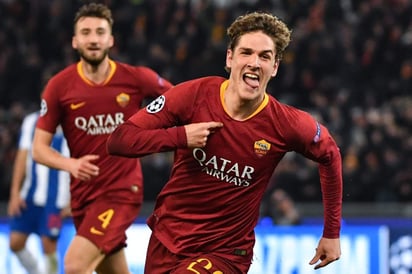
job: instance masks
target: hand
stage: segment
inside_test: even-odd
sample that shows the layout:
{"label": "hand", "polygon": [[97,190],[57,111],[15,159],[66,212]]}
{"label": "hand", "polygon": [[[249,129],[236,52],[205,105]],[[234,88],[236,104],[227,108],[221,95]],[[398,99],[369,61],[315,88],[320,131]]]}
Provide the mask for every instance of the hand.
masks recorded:
{"label": "hand", "polygon": [[21,198],[19,194],[17,194],[12,196],[11,195],[10,200],[8,206],[8,214],[10,217],[14,216],[18,216],[21,214],[21,210],[27,207],[24,199]]}
{"label": "hand", "polygon": [[189,148],[194,148],[203,147],[206,145],[208,137],[212,133],[217,129],[223,127],[223,124],[219,122],[204,122],[200,123],[196,123],[185,125],[186,134],[187,138],[187,144]]}
{"label": "hand", "polygon": [[86,155],[79,158],[71,158],[71,164],[69,168],[70,173],[77,179],[79,179],[85,181],[89,180],[99,175],[99,167],[96,165],[92,163],[94,161],[98,159],[100,155]]}
{"label": "hand", "polygon": [[322,237],[319,242],[318,246],[316,249],[316,253],[312,260],[311,260],[309,264],[312,265],[319,261],[320,260],[321,262],[314,267],[315,270],[324,267],[330,263],[339,259],[341,254],[340,243],[340,239],[338,238],[334,239],[330,239]]}
{"label": "hand", "polygon": [[60,212],[60,216],[63,218],[69,217],[72,216],[71,209],[71,207],[69,206],[65,206],[67,207],[62,208]]}

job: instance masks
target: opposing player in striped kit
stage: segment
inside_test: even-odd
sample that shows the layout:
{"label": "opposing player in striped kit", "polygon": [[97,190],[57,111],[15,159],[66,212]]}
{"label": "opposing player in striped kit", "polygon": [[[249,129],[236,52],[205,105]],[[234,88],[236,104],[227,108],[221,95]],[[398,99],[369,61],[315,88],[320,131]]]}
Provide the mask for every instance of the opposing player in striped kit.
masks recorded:
{"label": "opposing player in striped kit", "polygon": [[[69,190],[70,176],[68,172],[51,169],[34,161],[32,157],[32,140],[39,113],[35,112],[28,115],[24,118],[21,128],[17,152],[14,164],[10,196],[8,207],[8,215],[11,217],[10,222],[10,247],[28,273],[33,274],[38,274],[43,273],[50,274],[54,274],[58,273],[58,268],[57,241],[59,237],[62,224],[62,218],[66,213],[62,214],[69,207],[70,197]],[[41,271],[39,262],[26,246],[28,237],[33,233],[40,236],[43,250],[45,257],[44,263],[45,269]],[[52,143],[52,148],[69,157],[67,143],[60,128],[54,136]]]}

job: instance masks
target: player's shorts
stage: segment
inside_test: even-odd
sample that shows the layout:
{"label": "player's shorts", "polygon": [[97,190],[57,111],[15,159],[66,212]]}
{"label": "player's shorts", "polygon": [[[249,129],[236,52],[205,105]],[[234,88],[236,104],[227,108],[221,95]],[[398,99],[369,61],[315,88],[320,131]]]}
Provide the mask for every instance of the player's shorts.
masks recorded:
{"label": "player's shorts", "polygon": [[60,235],[62,224],[62,219],[60,215],[60,209],[53,207],[47,207],[34,205],[33,202],[26,201],[26,208],[22,209],[21,215],[17,216],[11,218],[10,223],[10,230],[23,233],[28,234],[34,233],[40,236],[44,236],[48,237],[52,239],[57,239]]}
{"label": "player's shorts", "polygon": [[245,265],[234,265],[234,263],[222,257],[212,253],[200,255],[196,255],[192,257],[178,255],[171,252],[152,234],[149,242],[144,273],[147,274],[168,274],[166,273],[175,274],[243,274],[247,273],[249,267]]}
{"label": "player's shorts", "polygon": [[78,235],[88,239],[98,247],[104,254],[109,255],[118,251],[126,246],[126,231],[135,220],[141,208],[141,204],[122,203],[100,199],[92,202],[81,212],[73,211],[73,221]]}

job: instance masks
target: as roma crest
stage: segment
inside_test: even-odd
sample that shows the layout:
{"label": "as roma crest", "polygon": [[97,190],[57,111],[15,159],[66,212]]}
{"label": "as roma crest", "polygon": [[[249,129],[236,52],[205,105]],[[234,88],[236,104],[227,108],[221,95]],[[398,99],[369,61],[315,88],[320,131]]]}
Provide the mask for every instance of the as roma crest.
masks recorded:
{"label": "as roma crest", "polygon": [[125,107],[129,104],[130,100],[130,95],[127,94],[122,92],[121,94],[120,92],[120,94],[116,96],[116,102],[120,105],[118,106]]}
{"label": "as roma crest", "polygon": [[257,156],[261,157],[267,154],[270,149],[271,145],[271,144],[264,140],[259,140],[254,143],[254,150],[257,155]]}

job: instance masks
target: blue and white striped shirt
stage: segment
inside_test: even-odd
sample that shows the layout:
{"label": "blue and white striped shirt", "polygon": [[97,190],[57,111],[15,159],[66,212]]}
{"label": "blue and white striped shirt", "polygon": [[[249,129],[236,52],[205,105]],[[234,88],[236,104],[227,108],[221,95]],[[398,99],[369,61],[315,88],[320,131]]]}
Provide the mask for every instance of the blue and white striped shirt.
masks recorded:
{"label": "blue and white striped shirt", "polygon": [[[39,116],[39,112],[34,112],[25,117],[22,124],[19,141],[19,149],[27,150],[28,151],[26,163],[26,174],[20,193],[21,197],[27,201],[31,200],[35,205],[42,206],[55,206],[58,208],[62,208],[70,204],[70,174],[67,172],[49,168],[34,161],[32,157],[32,142],[37,120]],[[61,128],[59,127],[52,141],[52,147],[65,156],[69,156],[69,151],[66,140],[63,135]]]}

